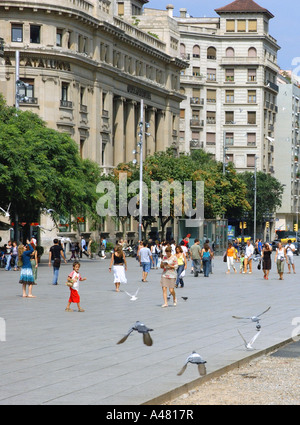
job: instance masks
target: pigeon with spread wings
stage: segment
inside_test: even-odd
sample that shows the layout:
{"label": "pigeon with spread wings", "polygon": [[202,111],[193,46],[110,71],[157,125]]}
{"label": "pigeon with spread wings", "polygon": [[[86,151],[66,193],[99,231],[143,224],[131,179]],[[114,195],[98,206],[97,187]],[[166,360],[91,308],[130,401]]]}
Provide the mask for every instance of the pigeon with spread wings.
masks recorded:
{"label": "pigeon with spread wings", "polygon": [[194,351],[187,357],[187,358],[185,363],[181,370],[177,373],[178,376],[182,375],[185,371],[187,367],[188,363],[197,364],[198,368],[199,375],[202,376],[206,375],[206,368],[205,364],[206,362],[199,354]]}
{"label": "pigeon with spread wings", "polygon": [[258,337],[259,336],[261,331],[259,329],[256,333],[252,338],[251,340],[247,342],[247,341],[238,329],[238,332],[243,340],[244,342],[245,348],[248,350],[254,350],[253,345],[255,341]]}
{"label": "pigeon with spread wings", "polygon": [[139,321],[137,321],[129,330],[125,336],[121,338],[121,340],[116,344],[120,344],[125,342],[129,336],[133,331],[137,331],[138,333],[142,333],[143,337],[143,341],[145,345],[150,346],[152,346],[153,342],[149,332],[154,330],[149,328],[146,325]]}
{"label": "pigeon with spread wings", "polygon": [[130,298],[131,301],[136,301],[138,299],[137,295],[139,291],[139,288],[138,288],[135,293],[134,295],[133,295],[126,291],[125,292]]}
{"label": "pigeon with spread wings", "polygon": [[259,314],[258,315],[249,317],[233,316],[232,317],[236,319],[248,319],[255,323],[257,323],[256,328],[258,329],[262,328],[261,327],[259,323],[261,319],[260,320],[260,316],[261,316],[266,313],[266,312],[270,310],[271,306],[266,309],[266,310]]}
{"label": "pigeon with spread wings", "polygon": [[11,204],[12,203],[10,203],[7,209],[8,210],[4,210],[1,206],[0,209],[1,210],[5,213],[5,217],[10,217],[10,212],[9,212]]}

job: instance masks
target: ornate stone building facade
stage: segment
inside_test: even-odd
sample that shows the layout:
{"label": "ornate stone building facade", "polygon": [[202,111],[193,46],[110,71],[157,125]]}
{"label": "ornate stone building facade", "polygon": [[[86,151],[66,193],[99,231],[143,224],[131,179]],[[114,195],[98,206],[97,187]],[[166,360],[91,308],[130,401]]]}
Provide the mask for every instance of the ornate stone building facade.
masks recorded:
{"label": "ornate stone building facade", "polygon": [[[4,40],[4,55],[1,73],[0,89],[10,106],[15,104],[16,86],[16,69],[19,65],[19,79],[26,84],[18,90],[21,96],[19,105],[22,110],[30,110],[38,114],[52,128],[69,133],[76,142],[81,156],[96,161],[106,172],[119,163],[136,159],[133,153],[138,141],[141,99],[144,100],[144,120],[150,124],[144,143],[144,156],[171,146],[178,150],[179,106],[184,97],[180,93],[180,73],[187,65],[179,56],[179,33],[172,34],[177,43],[170,44],[137,27],[136,21],[144,6],[145,0],[127,0],[120,2],[105,0],[54,0],[50,2],[42,0],[11,0],[0,2],[0,35]],[[20,52],[18,65],[16,61],[16,51]]]}

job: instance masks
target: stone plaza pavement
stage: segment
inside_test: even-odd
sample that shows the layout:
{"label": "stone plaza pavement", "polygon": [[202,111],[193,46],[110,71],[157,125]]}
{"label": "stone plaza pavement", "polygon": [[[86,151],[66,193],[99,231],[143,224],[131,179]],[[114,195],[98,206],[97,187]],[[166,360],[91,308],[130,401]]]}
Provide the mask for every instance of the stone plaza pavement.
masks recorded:
{"label": "stone plaza pavement", "polygon": [[[121,285],[121,292],[115,293],[112,273],[108,272],[109,260],[82,259],[80,273],[88,279],[80,284],[81,305],[86,311],[79,313],[75,304],[73,312],[65,312],[70,290],[65,285],[66,277],[72,269],[71,263],[61,265],[59,286],[52,286],[52,269],[47,266],[45,257],[38,270],[38,285],[33,288],[34,299],[22,298],[21,286],[18,282],[20,272],[0,270],[0,318],[0,405],[127,405],[160,404],[185,392],[202,382],[250,360],[254,356],[258,356],[274,350],[290,340],[297,327],[300,334],[300,287],[298,274],[284,274],[284,281],[279,281],[274,265],[267,282],[254,263],[253,274],[226,274],[226,265],[220,256],[214,260],[213,274],[206,278],[201,274],[196,279],[190,272],[190,262],[185,280],[185,287],[176,290],[178,302],[175,307],[170,299],[169,308],[161,308],[163,302],[160,284],[160,270],[151,270],[147,283],[141,283],[141,270],[136,260],[128,258],[127,285]],[[271,305],[270,310],[261,317],[262,331],[255,343],[255,351],[246,351],[237,329],[249,340],[256,332],[255,324],[249,321],[233,319],[231,315],[252,316],[261,312]],[[144,322],[152,331],[153,344],[150,348],[142,343],[142,335],[134,331],[124,344],[116,345],[119,340],[137,320]],[[183,376],[177,376],[187,357],[194,349],[206,360],[207,376],[199,377],[196,366],[189,364]],[[138,301],[131,301],[125,290],[133,294],[139,288]],[[300,273],[300,259],[295,257],[296,271]],[[187,301],[182,300],[182,296],[188,297]]]}

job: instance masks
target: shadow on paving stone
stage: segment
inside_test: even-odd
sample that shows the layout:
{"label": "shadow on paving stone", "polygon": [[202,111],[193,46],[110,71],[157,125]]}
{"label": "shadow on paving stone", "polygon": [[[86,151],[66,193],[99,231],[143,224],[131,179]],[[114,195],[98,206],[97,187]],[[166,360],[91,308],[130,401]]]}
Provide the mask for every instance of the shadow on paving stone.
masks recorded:
{"label": "shadow on paving stone", "polygon": [[271,355],[272,357],[276,357],[295,358],[300,358],[300,341],[296,341],[298,342],[293,342],[283,347]]}

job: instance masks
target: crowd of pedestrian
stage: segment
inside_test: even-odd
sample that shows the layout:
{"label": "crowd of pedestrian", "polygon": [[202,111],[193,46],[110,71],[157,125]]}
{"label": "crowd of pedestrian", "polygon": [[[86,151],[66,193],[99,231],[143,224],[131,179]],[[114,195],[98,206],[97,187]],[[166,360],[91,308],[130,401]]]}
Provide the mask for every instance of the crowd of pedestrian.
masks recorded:
{"label": "crowd of pedestrian", "polygon": [[[272,256],[273,250],[272,245],[267,242],[263,243],[261,239],[257,239],[253,245],[249,239],[245,245],[241,245],[238,240],[230,241],[228,243],[228,247],[223,256],[224,262],[227,262],[227,269],[226,273],[230,273],[231,267],[236,274],[237,271],[235,266],[235,262],[239,263],[240,273],[246,274],[244,273],[252,274],[253,268],[253,262],[257,263],[257,268],[263,271],[263,278],[268,280],[270,271],[272,268]],[[274,262],[280,280],[283,280],[284,268],[286,263],[288,267],[288,274],[290,274],[292,270],[296,274],[294,260],[295,246],[290,239],[285,246],[280,242],[277,243],[275,254]]]}
{"label": "crowd of pedestrian", "polygon": [[[143,283],[147,283],[149,274],[153,269],[162,269],[160,283],[162,288],[163,302],[162,308],[168,307],[168,300],[173,297],[173,305],[177,304],[175,289],[184,287],[184,278],[187,272],[188,261],[191,261],[190,273],[196,278],[201,272],[205,278],[212,274],[214,254],[213,245],[206,239],[201,247],[200,241],[197,237],[190,246],[190,234],[178,243],[174,240],[161,242],[157,240],[139,241],[133,250],[141,268],[141,279]],[[1,249],[0,255],[1,267],[8,271],[20,271],[19,283],[22,284],[22,297],[33,298],[32,289],[37,283],[39,261],[36,240],[33,236],[25,245],[10,241]],[[223,256],[223,261],[227,263],[226,273],[228,274],[232,271],[236,274],[238,267],[241,274],[252,274],[254,264],[263,271],[263,278],[268,280],[272,265],[272,245],[268,243],[263,243],[261,239],[257,239],[254,244],[249,239],[243,246],[238,240],[228,241],[228,246]],[[70,287],[70,296],[66,311],[73,311],[70,307],[71,303],[77,303],[79,311],[84,311],[80,306],[80,298],[78,293],[79,281],[84,280],[79,273],[80,264],[79,260],[84,255],[89,258],[93,258],[91,250],[92,239],[90,237],[87,243],[83,236],[78,244],[70,241],[71,257],[67,260],[66,248],[57,237],[54,241],[49,251],[48,265],[53,269],[52,284],[57,286],[61,262],[73,261],[73,270],[68,276],[66,284]],[[113,271],[113,280],[116,292],[120,292],[120,285],[127,283],[126,273],[127,269],[127,264],[125,252],[128,248],[127,242],[120,239],[112,251],[109,272]],[[288,267],[288,273],[296,273],[294,261],[295,245],[289,240],[285,246],[278,242],[275,253],[274,263],[280,280],[283,280],[285,262]],[[106,238],[101,238],[100,250],[98,254],[101,258],[105,258],[107,243]]]}

